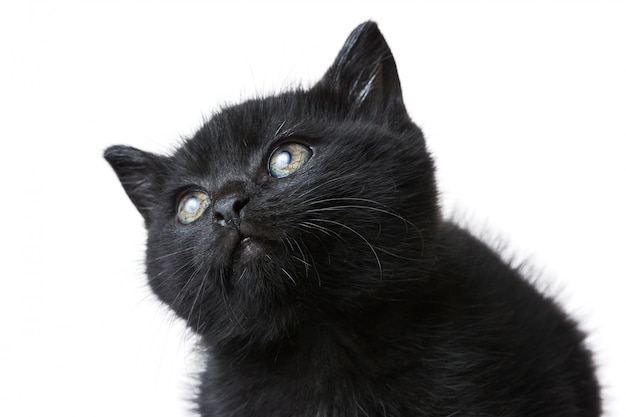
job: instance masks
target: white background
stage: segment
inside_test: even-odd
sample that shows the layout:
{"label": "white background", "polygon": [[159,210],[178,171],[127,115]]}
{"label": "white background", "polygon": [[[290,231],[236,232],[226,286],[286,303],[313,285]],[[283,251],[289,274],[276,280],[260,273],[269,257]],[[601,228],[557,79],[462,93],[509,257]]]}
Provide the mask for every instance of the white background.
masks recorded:
{"label": "white background", "polygon": [[280,3],[128,1],[20,1],[0,3],[0,242],[0,416],[185,416],[197,366],[192,335],[157,302],[145,286],[141,263],[144,239],[142,220],[101,156],[105,147],[119,142],[158,152],[169,151],[223,104],[300,83],[308,86],[324,73],[352,28],[366,19],[376,19],[395,55],[410,115],[422,126],[437,163],[445,210],[494,242],[506,242],[517,260],[529,260],[535,271],[591,333],[590,342],[596,352],[610,416],[626,415],[625,259],[626,9],[624,2],[601,1],[542,1],[302,2]]}

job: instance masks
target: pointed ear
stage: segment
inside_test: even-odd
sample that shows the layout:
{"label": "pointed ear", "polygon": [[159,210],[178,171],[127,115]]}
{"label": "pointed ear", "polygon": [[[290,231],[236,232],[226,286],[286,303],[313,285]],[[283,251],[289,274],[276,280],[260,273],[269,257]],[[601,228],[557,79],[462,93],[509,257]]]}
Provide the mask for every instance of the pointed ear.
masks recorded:
{"label": "pointed ear", "polygon": [[104,156],[116,173],[124,189],[131,200],[143,217],[147,226],[152,220],[151,214],[156,204],[155,197],[158,190],[158,183],[163,174],[165,158],[160,156],[131,147],[127,146],[112,146],[105,150]]}
{"label": "pointed ear", "polygon": [[366,108],[376,114],[387,114],[401,112],[405,112],[401,88],[393,55],[375,22],[365,22],[357,27],[349,36],[334,62],[318,84],[347,95],[352,104],[358,108]]}

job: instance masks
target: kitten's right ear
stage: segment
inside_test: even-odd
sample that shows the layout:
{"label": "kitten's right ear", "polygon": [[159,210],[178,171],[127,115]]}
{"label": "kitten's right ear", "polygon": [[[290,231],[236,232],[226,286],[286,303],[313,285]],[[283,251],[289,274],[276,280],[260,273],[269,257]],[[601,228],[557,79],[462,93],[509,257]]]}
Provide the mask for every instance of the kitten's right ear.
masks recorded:
{"label": "kitten's right ear", "polygon": [[124,189],[131,200],[143,217],[147,225],[151,222],[152,218],[151,213],[156,203],[154,200],[155,195],[158,191],[158,183],[163,174],[165,157],[160,156],[131,147],[118,145],[119,146],[112,146],[105,150],[104,157],[114,170],[118,177]]}

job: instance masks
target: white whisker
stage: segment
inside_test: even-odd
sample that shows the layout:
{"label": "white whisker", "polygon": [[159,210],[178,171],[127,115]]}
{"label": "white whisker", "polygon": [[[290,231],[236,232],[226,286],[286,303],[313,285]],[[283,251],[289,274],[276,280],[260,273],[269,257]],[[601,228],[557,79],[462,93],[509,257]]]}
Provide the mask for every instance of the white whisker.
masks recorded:
{"label": "white whisker", "polygon": [[381,279],[383,275],[382,266],[380,259],[378,255],[374,246],[361,234],[354,229],[347,225],[340,222],[335,221],[326,219],[316,219],[316,221],[320,221],[329,223],[337,225],[350,231],[356,235],[366,243],[374,255],[378,266],[379,272]]}
{"label": "white whisker", "polygon": [[294,285],[294,286],[297,285],[296,281],[291,274],[290,275],[288,271],[281,267],[281,269],[287,276]]}

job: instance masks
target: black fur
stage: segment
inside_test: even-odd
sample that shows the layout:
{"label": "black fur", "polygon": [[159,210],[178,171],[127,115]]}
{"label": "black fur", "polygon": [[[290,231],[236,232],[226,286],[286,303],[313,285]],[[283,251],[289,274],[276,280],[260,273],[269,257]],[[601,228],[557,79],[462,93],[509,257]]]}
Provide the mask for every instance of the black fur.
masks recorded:
{"label": "black fur", "polygon": [[[584,335],[553,301],[539,293],[499,256],[464,230],[440,218],[433,165],[420,130],[405,111],[393,56],[375,24],[368,21],[355,29],[325,76],[312,88],[249,101],[220,111],[171,156],[158,156],[125,146],[112,146],[104,154],[144,218],[148,232],[147,273],[152,290],[198,333],[206,353],[206,369],[202,376],[197,405],[201,416],[538,416],[600,416],[599,391],[590,354],[584,344]],[[268,173],[268,158],[279,145],[294,142],[308,147],[314,153],[309,161],[288,177],[276,178]],[[182,224],[177,217],[180,198],[189,190],[205,192],[211,200],[206,212],[191,224]]]}

